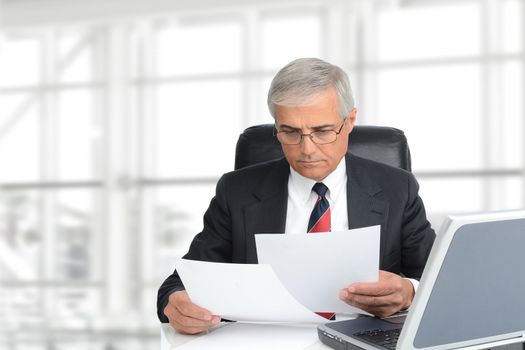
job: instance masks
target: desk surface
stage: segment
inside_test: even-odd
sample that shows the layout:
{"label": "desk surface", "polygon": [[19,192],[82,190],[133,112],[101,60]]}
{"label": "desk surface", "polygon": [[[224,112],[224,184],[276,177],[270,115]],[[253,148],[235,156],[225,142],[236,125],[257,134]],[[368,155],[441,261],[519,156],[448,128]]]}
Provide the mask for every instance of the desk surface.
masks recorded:
{"label": "desk surface", "polygon": [[[288,350],[292,349],[303,350],[329,350],[330,348],[320,342],[317,335],[316,326],[306,326],[300,328],[296,326],[270,325],[245,324],[241,323],[224,323],[212,329],[209,333],[193,336],[179,334],[168,324],[161,324],[161,350],[187,350],[207,348],[217,350],[243,350],[247,349],[254,350],[265,350],[269,349],[276,350],[284,349]],[[520,343],[496,347],[491,349],[504,350],[525,350],[525,344]]]}
{"label": "desk surface", "polygon": [[[206,343],[213,344],[213,349],[227,349],[231,350],[240,349],[281,349],[327,350],[331,349],[320,342],[318,338],[316,326],[296,326],[274,325],[265,325],[234,323],[224,323],[212,329],[209,333],[194,336],[178,334],[169,324],[161,324],[161,350],[184,349],[199,348]],[[232,342],[232,334],[236,341]]]}

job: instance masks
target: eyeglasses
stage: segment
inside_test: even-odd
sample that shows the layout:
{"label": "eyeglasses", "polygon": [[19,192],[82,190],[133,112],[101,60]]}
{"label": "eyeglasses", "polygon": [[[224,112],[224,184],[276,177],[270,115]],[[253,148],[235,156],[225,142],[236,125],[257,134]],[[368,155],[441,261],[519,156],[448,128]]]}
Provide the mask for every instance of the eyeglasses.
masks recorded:
{"label": "eyeglasses", "polygon": [[286,145],[299,145],[302,141],[303,137],[308,136],[313,143],[322,145],[325,144],[329,144],[335,142],[343,127],[347,119],[345,118],[338,131],[333,130],[329,130],[315,131],[308,134],[303,134],[298,131],[278,131],[274,127],[274,136],[276,136],[280,143]]}

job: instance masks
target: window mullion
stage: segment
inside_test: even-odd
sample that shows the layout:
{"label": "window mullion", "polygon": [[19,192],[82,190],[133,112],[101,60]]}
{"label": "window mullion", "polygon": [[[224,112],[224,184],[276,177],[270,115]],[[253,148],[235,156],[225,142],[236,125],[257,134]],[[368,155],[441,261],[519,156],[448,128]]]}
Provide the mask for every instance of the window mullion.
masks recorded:
{"label": "window mullion", "polygon": [[358,23],[360,34],[359,41],[358,53],[356,53],[356,63],[359,68],[358,70],[361,74],[358,84],[354,89],[360,97],[356,103],[360,117],[360,123],[365,124],[377,125],[379,119],[377,102],[378,100],[378,69],[363,69],[364,65],[373,62],[377,62],[378,54],[377,42],[378,38],[377,31],[378,31],[377,8],[374,1],[368,1],[366,2],[360,2],[357,7],[359,16]]}
{"label": "window mullion", "polygon": [[[133,69],[140,83],[133,86],[133,99],[135,110],[134,118],[136,129],[132,131],[137,140],[136,153],[138,157],[134,169],[135,178],[140,179],[152,175],[152,171],[156,165],[156,158],[154,152],[156,148],[155,125],[157,119],[154,101],[154,93],[157,89],[155,84],[144,84],[144,81],[155,76],[157,71],[154,59],[157,45],[155,28],[152,22],[144,21],[137,26],[137,41],[136,51],[132,53],[137,56],[136,65]],[[140,245],[140,253],[142,258],[141,279],[137,281],[137,288],[140,288],[141,297],[136,300],[142,302],[139,306],[144,313],[153,312],[154,306],[147,300],[150,296],[148,283],[159,283],[156,278],[157,274],[157,266],[156,261],[158,257],[157,253],[158,237],[154,229],[155,216],[152,210],[154,199],[152,191],[147,191],[138,181],[134,208],[138,214],[134,216],[134,225]]]}
{"label": "window mullion", "polygon": [[112,315],[118,315],[133,310],[132,291],[139,276],[133,263],[140,259],[133,250],[136,245],[136,238],[130,230],[129,192],[124,182],[129,176],[125,155],[128,154],[126,146],[126,127],[127,123],[126,96],[127,87],[126,72],[126,48],[125,44],[126,32],[126,25],[117,24],[108,28],[108,52],[108,75],[106,115],[104,126],[104,160],[103,187],[104,227],[106,248],[102,254],[105,261],[110,262],[106,267],[105,282],[106,290],[105,311]]}
{"label": "window mullion", "polygon": [[[58,98],[56,91],[49,90],[42,92],[39,96],[41,100],[41,150],[41,180],[46,181],[52,181],[56,179],[57,170],[58,128],[57,122]],[[46,281],[53,280],[60,278],[59,273],[59,242],[57,232],[57,195],[53,191],[41,195],[41,234],[42,240],[41,271],[39,275]],[[57,45],[56,34],[55,30],[49,30],[43,35],[42,76],[42,85],[55,84],[58,79],[56,67],[57,57]],[[56,289],[41,286],[42,308],[45,325],[52,324],[56,316]]]}
{"label": "window mullion", "polygon": [[259,105],[261,100],[259,94],[262,89],[257,88],[263,85],[259,80],[252,77],[250,73],[261,70],[261,55],[260,51],[261,33],[260,18],[256,10],[250,10],[245,13],[242,25],[244,26],[243,35],[242,47],[241,51],[243,55],[241,71],[242,81],[243,86],[242,93],[244,95],[241,100],[242,104],[241,108],[242,112],[242,118],[241,123],[245,126],[253,125],[261,121],[262,116],[257,114],[264,110],[264,106]]}

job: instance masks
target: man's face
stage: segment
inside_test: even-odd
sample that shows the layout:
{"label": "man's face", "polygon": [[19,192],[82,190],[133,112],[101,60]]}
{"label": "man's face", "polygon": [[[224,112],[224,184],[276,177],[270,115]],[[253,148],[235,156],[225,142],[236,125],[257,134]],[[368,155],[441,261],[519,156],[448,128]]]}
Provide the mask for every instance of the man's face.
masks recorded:
{"label": "man's face", "polygon": [[[349,114],[335,142],[327,144],[316,144],[307,136],[303,137],[301,143],[296,145],[282,145],[284,154],[291,167],[300,174],[308,178],[321,181],[333,171],[347,152],[348,144],[348,136],[355,124],[356,112],[355,107]],[[276,127],[278,131],[297,131],[303,134],[308,134],[315,131],[339,130],[343,122],[340,114],[337,96],[334,88],[330,88],[310,99],[307,104],[300,106],[276,106]]]}

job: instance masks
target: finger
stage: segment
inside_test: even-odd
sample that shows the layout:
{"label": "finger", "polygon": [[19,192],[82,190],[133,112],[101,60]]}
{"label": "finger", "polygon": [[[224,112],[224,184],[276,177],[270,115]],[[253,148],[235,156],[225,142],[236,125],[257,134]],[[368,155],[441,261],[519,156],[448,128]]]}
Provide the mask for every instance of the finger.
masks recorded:
{"label": "finger", "polygon": [[374,315],[381,317],[385,317],[393,314],[401,309],[402,309],[402,296],[398,293],[387,296],[378,297],[374,296],[366,296],[347,293],[346,288],[340,292],[340,298],[347,303],[351,305]]}
{"label": "finger", "polygon": [[367,305],[356,303],[354,303],[353,306],[378,317],[386,317],[391,315],[397,312],[396,308],[390,307],[374,307]]}
{"label": "finger", "polygon": [[185,334],[191,334],[191,335],[205,332],[210,328],[208,327],[187,327],[182,325],[174,320],[172,320],[171,322],[170,320],[170,324],[178,333]]}
{"label": "finger", "polygon": [[403,300],[402,295],[398,293],[395,293],[384,296],[363,295],[359,294],[349,293],[345,288],[340,292],[339,297],[340,299],[350,304],[354,304],[357,303],[361,305],[365,305],[371,307],[375,307],[396,306],[401,304]]}
{"label": "finger", "polygon": [[398,290],[398,286],[394,285],[391,283],[384,281],[378,281],[380,282],[362,283],[357,283],[350,285],[347,289],[349,294],[367,295],[378,296],[389,295],[394,293]]}
{"label": "finger", "polygon": [[196,305],[191,303],[185,303],[181,304],[178,304],[175,306],[178,312],[184,315],[195,319],[199,319],[199,320],[208,322],[212,320],[213,316],[211,312]]}
{"label": "finger", "polygon": [[346,301],[351,304],[356,303],[362,305],[366,305],[370,307],[381,307],[390,306],[395,304],[395,295],[381,296],[375,296],[365,295],[353,294],[351,293],[347,295]]}
{"label": "finger", "polygon": [[212,326],[220,322],[220,318],[216,317],[215,317],[213,322],[210,324],[205,325],[201,326],[192,326],[187,323],[192,324],[192,322],[181,318],[180,322],[179,323],[179,319],[171,319],[170,323],[179,333],[190,334],[196,334],[208,331]]}
{"label": "finger", "polygon": [[212,313],[208,310],[204,308],[198,306],[192,303],[189,297],[185,291],[178,295],[173,298],[173,305],[177,310],[181,314],[192,318],[197,319],[204,321],[211,321],[213,317]]}
{"label": "finger", "polygon": [[210,320],[206,321],[188,316],[180,313],[177,309],[174,309],[172,315],[173,320],[182,326],[186,328],[198,328],[207,329],[216,324],[220,323],[220,317],[216,316]]}
{"label": "finger", "polygon": [[180,333],[189,334],[196,334],[204,332],[214,325],[218,324],[220,321],[220,317],[214,316],[211,321],[205,321],[197,319],[192,318],[181,314],[174,306],[167,312],[165,312],[167,315],[171,325],[176,330]]}
{"label": "finger", "polygon": [[401,308],[403,300],[402,296],[398,293],[397,293],[386,296],[379,297],[375,296],[368,296],[358,295],[350,296],[351,300],[352,300],[360,304],[368,305],[372,307],[390,307]]}
{"label": "finger", "polygon": [[386,272],[386,274],[381,274],[380,270],[380,280],[376,282],[364,282],[351,284],[348,288],[348,292],[355,294],[367,295],[380,296],[393,294],[398,292],[402,290],[403,286],[402,278],[394,274]]}
{"label": "finger", "polygon": [[[185,291],[179,291],[170,295],[168,304],[164,310],[165,314],[168,318],[172,327],[180,333],[191,334],[201,333],[208,330],[212,326],[219,323],[221,319],[217,316],[211,316],[211,313],[207,310],[194,305]],[[208,312],[211,318],[210,320],[205,320]],[[195,317],[193,315],[203,316],[201,318]],[[187,311],[190,315],[183,313]]]}

